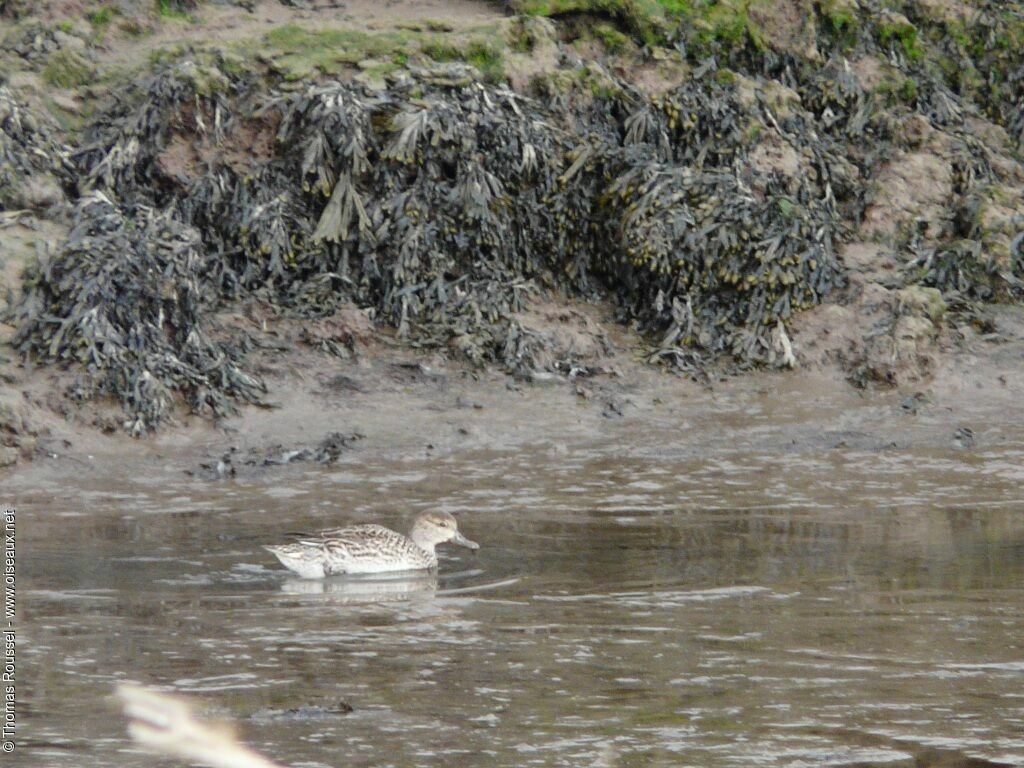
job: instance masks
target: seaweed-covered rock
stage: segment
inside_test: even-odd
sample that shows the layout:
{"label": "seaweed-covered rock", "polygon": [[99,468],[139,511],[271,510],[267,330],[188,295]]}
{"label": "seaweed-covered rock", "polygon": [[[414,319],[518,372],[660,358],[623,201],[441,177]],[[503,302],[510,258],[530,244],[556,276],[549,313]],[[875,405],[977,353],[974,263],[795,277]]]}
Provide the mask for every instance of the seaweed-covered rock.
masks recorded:
{"label": "seaweed-covered rock", "polygon": [[63,200],[62,180],[68,178],[72,168],[67,147],[57,140],[55,133],[44,120],[20,102],[6,86],[0,85],[0,210],[24,207],[48,207]]}
{"label": "seaweed-covered rock", "polygon": [[146,431],[169,415],[175,395],[181,393],[195,412],[217,415],[232,411],[231,398],[257,402],[264,390],[259,381],[242,372],[238,364],[243,349],[230,344],[214,342],[206,333],[204,318],[218,299],[206,277],[215,270],[213,254],[204,253],[198,233],[166,212],[143,208],[125,213],[98,192],[82,199],[76,212],[76,223],[61,250],[29,267],[25,279],[25,296],[14,314],[19,326],[12,343],[44,360],[81,366],[82,372],[75,392],[83,397],[101,393],[120,399],[130,417],[124,426],[135,435]]}
{"label": "seaweed-covered rock", "polygon": [[[622,317],[649,333],[651,357],[688,368],[716,358],[737,367],[794,363],[788,328],[795,312],[817,305],[838,288],[873,330],[847,357],[869,378],[892,381],[900,377],[871,360],[925,358],[939,331],[936,318],[907,309],[897,290],[939,289],[946,304],[1018,298],[1023,260],[1018,198],[993,192],[1021,172],[1020,163],[979,140],[971,126],[991,119],[1008,145],[1016,140],[1023,58],[1005,42],[1016,39],[1019,17],[986,0],[968,18],[930,13],[918,3],[805,3],[768,4],[732,17],[661,13],[657,29],[632,27],[640,42],[674,41],[675,85],[647,95],[600,62],[586,62],[560,44],[545,22],[520,23],[521,44],[544,45],[557,67],[530,95],[486,82],[468,65],[412,62],[372,88],[356,82],[284,83],[279,92],[217,52],[201,52],[122,92],[92,120],[74,157],[74,180],[82,199],[69,242],[33,272],[20,308],[19,346],[28,353],[85,367],[81,394],[106,393],[121,398],[132,431],[148,430],[167,417],[178,393],[198,412],[225,413],[233,401],[259,399],[262,385],[245,372],[246,338],[210,338],[207,317],[237,299],[255,299],[309,320],[308,342],[346,355],[354,342],[320,332],[317,320],[352,305],[413,345],[438,348],[519,373],[563,364],[554,336],[528,321],[527,299],[548,291],[567,297],[609,296]],[[872,252],[874,283],[849,278],[835,247],[859,235],[885,242],[885,256]],[[957,60],[976,62],[979,81],[952,75]],[[795,35],[764,35],[790,17]],[[975,31],[993,44],[983,52],[970,42]]]}
{"label": "seaweed-covered rock", "polygon": [[660,346],[697,346],[718,352],[727,351],[740,360],[765,360],[769,330],[799,309],[814,305],[832,288],[838,277],[832,246],[830,214],[822,202],[771,195],[761,202],[745,191],[734,176],[721,173],[696,173],[655,166],[638,169],[620,176],[609,188],[607,198],[622,207],[619,215],[609,219],[618,223],[625,252],[618,274],[629,306],[654,327],[668,327]]}
{"label": "seaweed-covered rock", "polygon": [[[458,348],[474,360],[495,359],[513,369],[524,363],[527,337],[514,320],[533,281],[580,292],[611,286],[626,312],[676,340],[751,361],[762,359],[766,331],[798,308],[816,303],[838,278],[830,238],[833,210],[827,194],[828,165],[812,157],[817,184],[765,181],[756,199],[737,175],[746,121],[734,87],[695,79],[643,108],[636,94],[608,105],[620,114],[610,120],[596,112],[584,116],[594,140],[581,145],[562,127],[559,113],[515,94],[425,71],[396,82],[382,95],[356,85],[328,84],[258,106],[281,114],[276,153],[257,173],[242,178],[232,168],[213,165],[203,177],[173,180],[184,186],[170,201],[176,213],[203,232],[206,247],[225,255],[217,274],[223,294],[275,285],[277,300],[306,312],[323,312],[352,297],[420,344],[446,344],[458,337]],[[91,184],[127,200],[160,201],[151,186],[162,175],[157,155],[171,143],[176,124],[225,135],[241,120],[221,92],[202,94],[182,66],[151,83],[141,105],[126,111],[82,159]],[[692,309],[682,333],[672,313],[674,297]]]}
{"label": "seaweed-covered rock", "polygon": [[20,459],[30,457],[36,447],[36,439],[37,431],[33,426],[22,404],[6,399],[0,399],[0,468],[17,463]]}
{"label": "seaweed-covered rock", "polygon": [[[168,415],[175,391],[182,393],[195,411],[226,413],[231,398],[257,399],[261,385],[242,372],[244,342],[225,347],[204,336],[203,317],[224,302],[254,292],[289,310],[314,318],[353,300],[417,345],[448,347],[476,362],[495,361],[515,372],[557,362],[541,351],[549,341],[520,321],[526,297],[548,285],[571,295],[607,291],[626,315],[656,334],[655,357],[690,366],[694,349],[745,365],[775,361],[791,313],[818,302],[843,280],[832,248],[838,225],[836,196],[853,188],[851,172],[831,138],[813,138],[814,122],[795,113],[775,118],[771,99],[745,104],[735,80],[710,61],[679,87],[650,101],[624,83],[609,95],[581,104],[533,101],[502,87],[487,87],[453,68],[413,70],[379,93],[357,84],[325,83],[295,94],[265,97],[236,75],[203,76],[192,62],[170,68],[98,118],[78,159],[82,188],[104,191],[84,198],[70,242],[28,280],[17,342],[25,352],[87,366],[81,393],[114,393],[126,407],[131,431],[146,431]],[[800,178],[748,162],[751,124],[806,147]],[[265,159],[244,169],[229,161],[232,141],[275,129]],[[188,173],[174,172],[166,154],[190,135]]]}

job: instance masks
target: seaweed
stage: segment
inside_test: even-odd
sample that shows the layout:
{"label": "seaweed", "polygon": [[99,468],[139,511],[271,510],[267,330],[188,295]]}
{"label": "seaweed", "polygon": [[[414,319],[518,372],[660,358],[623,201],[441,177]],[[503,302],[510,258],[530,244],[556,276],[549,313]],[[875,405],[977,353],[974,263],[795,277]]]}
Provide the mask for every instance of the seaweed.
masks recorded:
{"label": "seaweed", "polygon": [[622,209],[619,226],[628,262],[622,262],[618,273],[631,306],[645,319],[648,326],[666,328],[658,348],[697,347],[716,353],[725,352],[743,362],[764,361],[768,358],[770,330],[799,310],[816,304],[840,281],[833,251],[831,215],[826,206],[808,198],[804,206],[779,195],[758,202],[731,173],[697,172],[685,168],[651,166],[634,168],[621,176],[608,188],[608,204]]}
{"label": "seaweed", "polygon": [[[928,131],[944,131],[953,167],[952,224],[923,237],[924,228],[894,243],[909,265],[904,278],[979,302],[1018,296],[1022,241],[1010,221],[994,236],[977,222],[984,191],[998,179],[988,149],[965,128],[974,107],[934,63],[927,23],[884,15],[878,2],[820,4],[834,22],[820,37],[842,37],[843,52],[885,58],[883,87],[867,92],[844,56],[828,57],[823,65],[761,45],[746,26],[712,47],[717,57],[689,45],[690,77],[668,91],[650,97],[595,63],[569,63],[528,96],[504,85],[494,49],[426,52],[443,61],[420,67],[410,58],[386,72],[386,88],[326,80],[270,88],[245,68],[194,51],[186,61],[158,62],[154,77],[122,92],[94,119],[70,162],[80,197],[68,242],[32,270],[19,307],[16,343],[25,354],[78,366],[81,396],[113,395],[123,404],[129,431],[148,432],[171,415],[176,398],[215,418],[263,395],[263,385],[245,363],[251,339],[212,333],[212,314],[254,295],[287,315],[318,319],[354,302],[411,345],[441,349],[524,376],[551,362],[543,338],[520,321],[531,297],[549,290],[572,296],[607,296],[624,319],[648,334],[648,357],[695,372],[713,360],[735,370],[793,359],[785,329],[794,313],[821,302],[846,283],[835,245],[853,236],[882,167],[898,151],[920,145]],[[1020,88],[1024,70],[984,69],[1007,73],[1000,87]],[[1002,106],[997,116],[1012,129],[1014,115]],[[991,241],[1003,249],[991,260],[984,250]],[[764,161],[776,149],[786,162]]]}
{"label": "seaweed", "polygon": [[[195,66],[170,67],[140,91],[135,104],[118,103],[94,125],[90,143],[76,154],[86,195],[75,214],[77,224],[67,244],[28,279],[17,344],[44,359],[78,362],[90,373],[83,391],[118,395],[134,432],[148,431],[168,415],[175,391],[196,411],[218,415],[229,412],[231,399],[259,400],[262,384],[242,371],[244,346],[210,342],[202,319],[222,303],[256,292],[287,310],[311,317],[327,314],[353,299],[414,345],[447,347],[475,362],[493,361],[524,374],[536,366],[542,340],[517,321],[529,295],[549,286],[572,293],[609,292],[627,314],[661,336],[660,348],[693,344],[712,354],[727,352],[744,365],[769,359],[767,338],[793,311],[816,302],[840,280],[832,249],[833,211],[823,185],[801,187],[787,217],[779,217],[780,191],[755,201],[731,168],[743,156],[743,115],[733,87],[694,79],[666,97],[636,109],[638,95],[629,90],[577,116],[588,124],[593,140],[579,144],[557,108],[475,80],[464,65],[452,64],[405,74],[381,94],[355,84],[329,83],[254,104],[241,97],[246,85],[231,75],[226,88],[207,89]],[[194,179],[168,175],[159,158],[180,131],[190,131],[201,142],[221,143],[244,118],[239,109],[280,114],[274,157],[249,175],[216,161]],[[689,307],[683,328],[679,306]]]}
{"label": "seaweed", "polygon": [[989,302],[1002,298],[1009,294],[1020,298],[1024,297],[1024,261],[1016,258],[1010,270],[1002,271],[997,262],[985,253],[982,243],[977,240],[961,239],[939,248],[915,248],[915,258],[907,262],[906,269],[919,271],[919,284],[938,289],[944,293],[953,295],[970,310],[970,302],[984,301]]}
{"label": "seaweed", "polygon": [[21,199],[20,188],[28,178],[40,174],[51,174],[64,183],[69,183],[73,170],[69,148],[58,139],[55,131],[17,99],[6,86],[0,84],[0,211]]}
{"label": "seaweed", "polygon": [[235,399],[258,403],[265,389],[258,380],[243,372],[239,364],[245,345],[212,341],[203,318],[216,301],[205,278],[214,255],[205,253],[198,232],[174,218],[172,211],[143,208],[121,210],[98,191],[83,197],[75,212],[75,225],[59,252],[30,265],[25,276],[26,297],[13,313],[19,327],[11,344],[45,361],[78,365],[81,371],[74,390],[82,397],[107,395],[120,399],[128,416],[124,428],[136,435],[149,431],[170,414],[175,396],[181,394],[194,412],[218,416],[233,412]]}

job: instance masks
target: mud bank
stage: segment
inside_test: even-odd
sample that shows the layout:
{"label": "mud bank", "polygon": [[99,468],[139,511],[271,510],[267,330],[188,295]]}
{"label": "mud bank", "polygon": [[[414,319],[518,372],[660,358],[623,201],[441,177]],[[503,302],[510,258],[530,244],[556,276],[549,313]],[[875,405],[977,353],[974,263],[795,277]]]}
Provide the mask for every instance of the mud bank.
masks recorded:
{"label": "mud bank", "polygon": [[1014,315],[1001,325],[1006,342],[977,342],[972,351],[935,356],[932,381],[919,387],[857,390],[834,365],[702,379],[658,369],[635,358],[637,340],[615,323],[612,309],[569,305],[541,312],[550,326],[576,342],[603,327],[601,354],[567,376],[541,372],[525,378],[377,341],[361,348],[355,358],[342,362],[295,340],[301,329],[270,323],[267,331],[281,346],[258,353],[254,366],[267,383],[266,408],[248,408],[215,423],[182,410],[161,431],[141,441],[124,434],[120,406],[112,401],[69,407],[68,401],[54,395],[64,383],[54,374],[37,371],[19,382],[35,461],[18,467],[19,485],[71,473],[98,478],[112,472],[156,472],[218,484],[252,480],[264,475],[286,477],[338,461],[405,460],[537,450],[560,452],[585,449],[586,444],[646,446],[641,450],[696,458],[706,453],[753,449],[773,455],[859,451],[898,454],[938,451],[972,463],[989,449],[1020,441],[1014,424],[1005,417],[1020,408],[1016,382],[1024,371],[1024,327]]}
{"label": "mud bank", "polygon": [[303,404],[331,400],[345,418],[375,396],[374,412],[406,413],[402,398],[456,380],[496,387],[520,418],[544,419],[544,397],[596,415],[595,425],[626,417],[629,388],[651,401],[675,392],[793,386],[777,369],[798,369],[802,377],[890,401],[926,391],[974,413],[974,387],[997,398],[1020,368],[1021,280],[1024,275],[1024,168],[1020,161],[1021,13],[1016,4],[903,3],[898,11],[869,3],[782,3],[667,12],[659,5],[643,17],[581,4],[570,9],[469,4],[386,15],[266,2],[247,7],[161,4],[159,14],[127,3],[91,10],[54,5],[48,21],[16,4],[4,7],[3,166],[4,281],[13,294],[5,325],[4,464],[11,464],[68,433],[92,445],[86,431],[185,434],[274,424],[281,438],[309,441]]}

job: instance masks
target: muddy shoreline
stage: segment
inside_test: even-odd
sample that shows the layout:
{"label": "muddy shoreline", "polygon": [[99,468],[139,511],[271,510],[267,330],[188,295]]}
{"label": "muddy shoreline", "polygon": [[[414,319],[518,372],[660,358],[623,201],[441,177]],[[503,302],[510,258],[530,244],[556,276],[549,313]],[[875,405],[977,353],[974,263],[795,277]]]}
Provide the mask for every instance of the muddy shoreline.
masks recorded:
{"label": "muddy shoreline", "polygon": [[918,385],[892,389],[856,389],[839,365],[808,365],[792,371],[762,371],[698,380],[636,360],[639,341],[609,319],[609,307],[575,305],[566,333],[579,334],[582,315],[590,332],[600,329],[610,350],[587,370],[520,377],[375,340],[360,344],[348,361],[301,344],[258,353],[256,367],[268,380],[267,407],[244,406],[238,415],[211,422],[179,408],[174,420],[154,436],[132,439],[120,427],[121,411],[116,403],[72,405],[58,394],[66,381],[50,368],[20,369],[3,387],[6,399],[23,418],[32,460],[3,471],[22,488],[31,487],[32,478],[54,478],[64,473],[105,475],[159,467],[220,483],[344,460],[423,458],[546,447],[556,451],[617,443],[657,455],[660,445],[683,456],[751,448],[776,453],[841,449],[871,451],[933,450],[963,454],[964,460],[991,445],[1019,438],[1005,416],[1020,409],[1016,383],[1024,373],[1024,323],[1014,310],[1001,317],[1002,339],[956,348],[936,357],[934,377]]}
{"label": "muddy shoreline", "polygon": [[[270,360],[270,409],[249,408],[217,425],[189,416],[145,440],[62,423],[42,444],[54,451],[4,476],[4,489],[18,506],[26,623],[21,624],[32,722],[28,747],[50,766],[146,767],[153,757],[132,751],[108,693],[125,678],[199,697],[220,717],[240,722],[245,743],[286,764],[368,760],[422,766],[422,752],[490,755],[483,766],[519,765],[525,749],[541,750],[545,765],[588,765],[606,750],[617,765],[634,762],[788,766],[798,754],[809,764],[876,765],[1016,764],[1022,748],[1018,717],[1024,533],[1020,512],[1024,438],[1012,379],[1020,369],[1020,340],[941,360],[934,381],[919,390],[857,391],[836,367],[727,377],[702,384],[634,361],[623,339],[612,337],[611,374],[531,382],[391,346],[371,345],[349,361],[287,349]],[[445,550],[438,579],[366,583],[291,579],[261,547],[290,533],[371,521],[399,529],[425,509],[449,509],[483,546],[478,552]],[[331,443],[339,453],[287,461],[292,452],[318,448],[329,433],[362,438]],[[265,718],[265,712],[337,710],[341,700],[353,709],[328,718]],[[914,718],[892,720],[893,707],[914,710]],[[215,471],[227,454],[235,473]]]}
{"label": "muddy shoreline", "polygon": [[965,448],[1008,406],[1023,365],[1024,181],[1017,106],[1005,99],[1018,85],[1020,19],[990,4],[971,14],[959,3],[905,2],[899,12],[869,3],[763,3],[674,18],[658,5],[621,14],[551,14],[530,2],[321,6],[298,7],[268,0],[243,6],[175,2],[154,9],[123,2],[94,11],[60,4],[2,6],[3,141],[0,286],[12,296],[0,333],[0,471],[46,456],[124,456],[176,446],[203,450],[216,475],[232,447],[246,469],[278,455],[493,448],[548,439],[547,431],[590,439],[626,425],[641,432],[714,412],[722,398],[811,398],[827,409],[853,403],[917,413],[963,414]]}

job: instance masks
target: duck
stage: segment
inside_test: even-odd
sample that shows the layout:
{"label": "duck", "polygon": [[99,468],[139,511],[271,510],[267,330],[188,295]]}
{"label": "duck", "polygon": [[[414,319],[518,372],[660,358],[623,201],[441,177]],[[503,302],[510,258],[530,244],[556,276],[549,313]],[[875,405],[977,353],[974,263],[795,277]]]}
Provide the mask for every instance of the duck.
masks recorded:
{"label": "duck", "polygon": [[416,517],[408,537],[381,525],[365,524],[324,531],[313,537],[286,544],[265,546],[286,568],[303,578],[319,579],[342,574],[374,574],[403,571],[433,570],[437,567],[436,545],[450,542],[475,550],[479,545],[460,534],[454,515],[441,511],[428,511]]}

